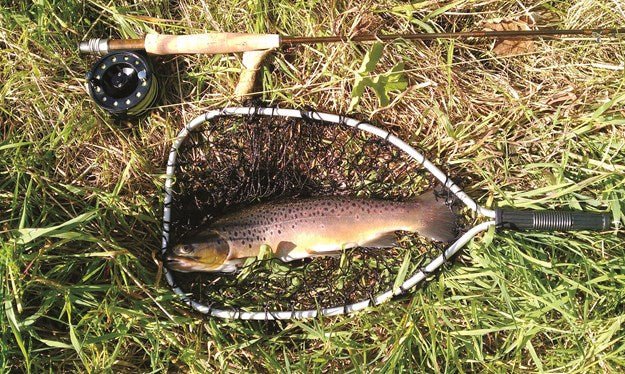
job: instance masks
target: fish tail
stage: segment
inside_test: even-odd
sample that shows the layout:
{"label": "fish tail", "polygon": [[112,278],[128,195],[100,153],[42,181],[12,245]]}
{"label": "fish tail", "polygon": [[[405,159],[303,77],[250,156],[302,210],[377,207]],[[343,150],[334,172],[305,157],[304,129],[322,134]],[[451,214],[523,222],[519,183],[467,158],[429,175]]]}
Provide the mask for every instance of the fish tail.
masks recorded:
{"label": "fish tail", "polygon": [[419,218],[419,226],[416,231],[421,235],[425,236],[437,241],[445,242],[449,242],[455,239],[458,234],[458,226],[457,217],[446,203],[445,199],[437,197],[433,191],[429,191],[416,198],[417,208],[416,216]]}

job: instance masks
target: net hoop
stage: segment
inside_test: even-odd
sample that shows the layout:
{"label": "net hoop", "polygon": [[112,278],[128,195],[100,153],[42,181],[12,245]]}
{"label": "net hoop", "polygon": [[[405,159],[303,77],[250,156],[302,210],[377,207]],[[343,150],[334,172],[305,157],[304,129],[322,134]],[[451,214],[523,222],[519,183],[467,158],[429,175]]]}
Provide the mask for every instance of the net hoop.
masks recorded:
{"label": "net hoop", "polygon": [[179,296],[181,301],[201,313],[216,317],[228,319],[261,320],[305,319],[320,316],[332,316],[351,313],[380,304],[404,293],[422,282],[444,264],[475,236],[495,225],[495,211],[482,207],[461,190],[449,177],[414,148],[392,134],[369,123],[343,116],[313,111],[276,108],[242,107],[228,107],[218,110],[213,110],[195,118],[182,129],[174,140],[169,155],[166,171],[161,254],[165,254],[170,240],[171,218],[171,210],[173,199],[173,188],[178,150],[192,131],[218,117],[231,116],[277,116],[291,118],[296,118],[347,126],[372,134],[400,149],[424,167],[465,205],[479,216],[491,218],[491,220],[478,224],[467,231],[437,257],[416,272],[398,287],[350,304],[306,310],[278,311],[265,310],[247,311],[232,308],[226,309],[214,308],[209,304],[198,302],[187,295],[176,283],[173,272],[163,267],[163,274],[174,292]]}

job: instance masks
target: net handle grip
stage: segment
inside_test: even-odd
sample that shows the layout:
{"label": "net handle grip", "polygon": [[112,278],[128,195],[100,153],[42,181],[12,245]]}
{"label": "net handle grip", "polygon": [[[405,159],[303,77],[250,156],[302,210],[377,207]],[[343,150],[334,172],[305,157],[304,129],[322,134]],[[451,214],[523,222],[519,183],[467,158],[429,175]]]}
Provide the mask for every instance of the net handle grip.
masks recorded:
{"label": "net handle grip", "polygon": [[495,210],[496,218],[495,216],[496,227],[504,229],[519,230],[560,231],[569,231],[586,230],[603,231],[611,229],[612,225],[612,217],[610,213],[579,212],[577,211],[538,211],[511,209],[503,209],[499,208]]}

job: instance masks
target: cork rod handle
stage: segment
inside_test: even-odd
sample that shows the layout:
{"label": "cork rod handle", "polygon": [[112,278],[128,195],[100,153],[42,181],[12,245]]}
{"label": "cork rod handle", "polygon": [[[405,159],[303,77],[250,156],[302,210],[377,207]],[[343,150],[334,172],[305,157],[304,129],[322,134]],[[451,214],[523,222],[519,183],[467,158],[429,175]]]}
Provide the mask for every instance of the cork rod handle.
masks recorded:
{"label": "cork rod handle", "polygon": [[145,48],[146,52],[157,55],[178,54],[210,54],[240,52],[271,49],[279,47],[281,43],[279,34],[256,34],[234,33],[207,33],[206,34],[182,35],[147,34],[145,38]]}

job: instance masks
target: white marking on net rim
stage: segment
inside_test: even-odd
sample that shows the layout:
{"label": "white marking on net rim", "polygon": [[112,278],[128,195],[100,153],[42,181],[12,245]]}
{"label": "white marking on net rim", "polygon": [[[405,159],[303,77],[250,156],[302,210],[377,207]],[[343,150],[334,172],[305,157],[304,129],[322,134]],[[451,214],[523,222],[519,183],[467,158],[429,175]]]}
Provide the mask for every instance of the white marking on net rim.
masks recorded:
{"label": "white marking on net rim", "polygon": [[[216,117],[237,115],[242,116],[258,115],[294,118],[303,118],[349,126],[377,136],[387,141],[403,151],[424,167],[468,207],[480,215],[491,218],[495,218],[495,212],[480,206],[460,189],[446,174],[428,160],[418,151],[400,139],[388,132],[365,122],[342,116],[332,114],[291,109],[243,107],[231,107],[218,110],[213,110],[195,118],[181,130],[173,142],[166,169],[165,192],[163,216],[162,255],[166,252],[170,238],[171,206],[173,199],[172,191],[178,150],[191,131]],[[177,286],[172,272],[164,268],[165,277],[174,292],[179,295],[182,301],[199,312],[221,318],[257,320],[294,319],[314,318],[321,315],[330,316],[355,312],[384,302],[402,293],[424,281],[428,275],[435,271],[454,255],[477,234],[494,226],[495,222],[491,220],[474,226],[459,238],[437,257],[406,280],[396,289],[388,290],[369,299],[365,299],[351,304],[319,309],[287,311],[248,311],[233,309],[218,309],[192,299]]]}

